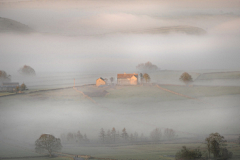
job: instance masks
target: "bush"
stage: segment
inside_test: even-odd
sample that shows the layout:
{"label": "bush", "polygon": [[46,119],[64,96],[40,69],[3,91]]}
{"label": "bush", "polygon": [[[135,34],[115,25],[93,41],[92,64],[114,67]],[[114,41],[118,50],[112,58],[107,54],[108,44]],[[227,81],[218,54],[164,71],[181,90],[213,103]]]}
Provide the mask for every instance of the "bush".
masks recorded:
{"label": "bush", "polygon": [[176,153],[175,158],[177,160],[194,160],[201,159],[202,155],[202,154],[199,149],[191,150],[187,149],[186,146],[183,146],[181,150],[180,151]]}

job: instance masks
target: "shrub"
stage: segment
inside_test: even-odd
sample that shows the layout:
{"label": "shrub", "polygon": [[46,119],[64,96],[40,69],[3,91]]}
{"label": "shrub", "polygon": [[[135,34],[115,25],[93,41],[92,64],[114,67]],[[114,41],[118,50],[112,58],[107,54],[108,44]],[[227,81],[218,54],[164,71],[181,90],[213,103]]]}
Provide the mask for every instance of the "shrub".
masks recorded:
{"label": "shrub", "polygon": [[187,146],[183,146],[181,150],[180,151],[176,153],[175,158],[177,160],[196,160],[201,158],[202,156],[202,154],[199,149],[190,150],[185,147]]}

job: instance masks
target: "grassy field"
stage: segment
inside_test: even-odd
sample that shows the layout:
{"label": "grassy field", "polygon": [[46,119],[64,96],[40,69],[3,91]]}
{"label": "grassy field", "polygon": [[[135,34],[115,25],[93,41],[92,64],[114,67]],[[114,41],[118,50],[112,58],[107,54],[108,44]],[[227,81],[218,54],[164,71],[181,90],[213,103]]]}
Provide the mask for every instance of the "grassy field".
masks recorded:
{"label": "grassy field", "polygon": [[2,96],[11,95],[15,95],[17,93],[4,92],[0,92],[0,98]]}
{"label": "grassy field", "polygon": [[239,79],[240,77],[240,72],[238,71],[234,71],[236,72],[220,72],[208,73],[204,73],[200,75],[197,79],[200,80],[204,80],[219,79]]}
{"label": "grassy field", "polygon": [[[0,146],[0,157],[7,156],[26,156],[37,155],[34,151],[34,147],[30,147],[30,150],[22,148],[14,147],[8,144],[8,137],[19,146],[18,139],[29,148],[28,144],[34,145],[35,140],[43,133],[50,133],[59,138],[61,133],[76,132],[80,130],[82,134],[86,133],[91,140],[98,137],[99,130],[104,127],[105,131],[114,127],[120,132],[125,127],[129,134],[137,131],[139,134],[144,133],[147,137],[153,129],[158,127],[162,129],[167,128],[173,128],[179,136],[191,136],[198,134],[204,136],[213,132],[218,132],[222,134],[239,134],[239,112],[239,101],[240,87],[208,87],[200,86],[196,87],[174,86],[161,86],[161,87],[192,97],[201,99],[201,101],[194,100],[164,91],[154,86],[112,86],[98,88],[93,86],[76,87],[83,92],[107,91],[109,93],[104,97],[84,97],[82,93],[78,92],[72,88],[43,91],[25,94],[19,94],[15,96],[0,97],[0,126],[1,130],[0,138],[3,142]],[[90,155],[96,157],[108,157],[118,159],[153,159],[172,160],[174,155],[184,144],[151,144],[146,145],[130,145],[110,147],[109,146],[97,147],[78,146],[72,147],[64,146],[63,151],[71,154]],[[236,156],[240,155],[239,148],[233,145],[232,150]],[[185,144],[190,147],[196,147],[201,144]],[[36,158],[40,160],[45,158]]]}
{"label": "grassy field", "polygon": [[162,87],[170,90],[176,92],[192,97],[196,98],[205,97],[216,96],[231,95],[236,94],[240,94],[240,87],[222,86],[215,87],[207,86],[209,87],[203,86],[196,86],[192,87],[180,86],[160,86]]}
{"label": "grassy field", "polygon": [[[205,156],[206,152],[206,148],[205,144],[201,143],[190,144],[186,144],[182,143],[184,144],[156,144],[134,145],[128,145],[122,146],[108,147],[104,146],[100,147],[75,147],[65,148],[64,147],[63,152],[74,154],[78,154],[85,153],[94,157],[103,158],[109,158],[121,160],[133,159],[136,160],[148,160],[146,159],[153,160],[174,160],[175,158],[175,154],[180,150],[182,146],[185,146],[190,149],[194,149],[199,148],[204,156]],[[235,144],[229,143],[227,148],[232,151],[234,156],[233,159],[238,159],[236,158],[240,156],[240,146]]]}

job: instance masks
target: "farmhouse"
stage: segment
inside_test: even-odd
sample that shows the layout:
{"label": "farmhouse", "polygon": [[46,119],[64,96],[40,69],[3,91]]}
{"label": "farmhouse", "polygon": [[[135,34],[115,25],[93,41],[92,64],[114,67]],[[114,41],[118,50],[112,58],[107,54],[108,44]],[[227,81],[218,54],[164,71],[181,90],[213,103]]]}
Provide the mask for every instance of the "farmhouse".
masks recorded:
{"label": "farmhouse", "polygon": [[137,85],[138,83],[138,74],[132,73],[134,74],[129,74],[123,73],[125,74],[117,74],[117,84],[120,85]]}
{"label": "farmhouse", "polygon": [[19,83],[13,82],[12,83],[8,82],[9,83],[2,83],[2,85],[0,87],[0,91],[7,92],[11,92],[15,90],[18,85],[19,87]]}
{"label": "farmhouse", "polygon": [[106,81],[101,77],[96,80],[96,85],[97,87],[102,85],[106,85]]}

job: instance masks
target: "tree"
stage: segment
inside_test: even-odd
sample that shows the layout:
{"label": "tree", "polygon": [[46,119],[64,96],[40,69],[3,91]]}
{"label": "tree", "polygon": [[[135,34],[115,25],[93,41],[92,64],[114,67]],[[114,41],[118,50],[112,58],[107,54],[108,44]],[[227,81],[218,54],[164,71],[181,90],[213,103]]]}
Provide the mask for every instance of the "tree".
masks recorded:
{"label": "tree", "polygon": [[138,133],[136,131],[134,134],[134,140],[137,141],[138,141]]}
{"label": "tree", "polygon": [[36,75],[35,71],[32,67],[25,65],[19,69],[18,72],[19,73],[23,75],[34,76]]}
{"label": "tree", "polygon": [[115,78],[111,77],[110,78],[111,83],[115,80],[113,79]]}
{"label": "tree", "polygon": [[21,91],[24,91],[26,88],[26,86],[23,82],[21,86],[20,85]]}
{"label": "tree", "polygon": [[19,87],[18,85],[15,89],[16,93],[19,91]]}
{"label": "tree", "polygon": [[128,132],[127,134],[125,127],[122,131],[121,137],[125,140],[129,139],[128,138]]}
{"label": "tree", "polygon": [[199,149],[190,150],[185,147],[187,146],[183,146],[181,150],[180,151],[176,153],[175,158],[177,160],[196,160],[201,158],[202,156],[202,154]]}
{"label": "tree", "polygon": [[180,77],[179,79],[185,83],[186,85],[193,81],[191,75],[186,72],[184,72]]}
{"label": "tree", "polygon": [[143,75],[144,74],[140,73],[140,78],[141,84],[143,81]]}
{"label": "tree", "polygon": [[84,142],[89,142],[89,139],[87,137],[86,132],[83,137]]}
{"label": "tree", "polygon": [[0,83],[2,81],[3,82],[7,82],[11,81],[11,75],[6,75],[8,74],[4,71],[0,70]]}
{"label": "tree", "polygon": [[146,72],[143,76],[143,78],[144,78],[146,83],[148,83],[150,81],[150,77]]}
{"label": "tree", "polygon": [[108,130],[106,136],[106,142],[109,143],[111,142],[112,138],[111,132],[112,131]]}
{"label": "tree", "polygon": [[50,157],[52,156],[52,152],[59,151],[62,149],[61,140],[59,138],[55,138],[53,135],[47,134],[42,134],[35,142],[35,151],[39,153],[44,153],[46,151],[48,152]]}
{"label": "tree", "polygon": [[219,158],[223,158],[223,156],[230,155],[232,155],[232,153],[228,153],[228,151],[224,150],[227,148],[223,148],[226,146],[226,142],[228,142],[224,139],[223,135],[222,137],[219,133],[212,133],[204,140],[207,142],[207,146],[209,155],[210,158],[210,154],[211,152],[214,156],[214,159]]}
{"label": "tree", "polygon": [[67,141],[71,141],[75,138],[74,137],[73,133],[69,132],[67,135]]}
{"label": "tree", "polygon": [[105,132],[103,128],[101,128],[99,136],[102,142],[104,143],[105,141],[105,136],[106,138]]}
{"label": "tree", "polygon": [[176,132],[172,129],[166,128],[164,131],[164,135],[166,138],[166,139],[170,140],[174,138],[176,136]]}
{"label": "tree", "polygon": [[116,139],[116,131],[114,127],[113,127],[111,131],[112,138],[114,143],[115,143]]}
{"label": "tree", "polygon": [[76,137],[79,143],[80,142],[83,140],[83,137],[80,131],[78,131]]}
{"label": "tree", "polygon": [[151,140],[155,142],[160,141],[162,134],[161,130],[158,128],[154,129],[150,134],[150,138],[153,139]]}

